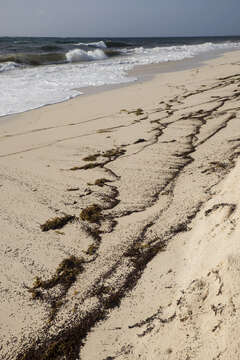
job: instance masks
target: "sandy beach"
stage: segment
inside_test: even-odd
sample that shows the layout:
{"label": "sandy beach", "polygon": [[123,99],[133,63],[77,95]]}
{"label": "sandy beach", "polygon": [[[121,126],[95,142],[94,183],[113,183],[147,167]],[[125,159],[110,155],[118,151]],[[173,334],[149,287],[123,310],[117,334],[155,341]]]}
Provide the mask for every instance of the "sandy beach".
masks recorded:
{"label": "sandy beach", "polygon": [[76,98],[69,101],[6,117],[0,118],[0,224],[1,232],[0,269],[0,358],[4,360],[129,360],[201,360],[238,360],[240,351],[239,331],[240,285],[240,196],[239,187],[240,165],[238,158],[240,154],[240,52],[235,50],[192,69],[155,75],[151,80]]}

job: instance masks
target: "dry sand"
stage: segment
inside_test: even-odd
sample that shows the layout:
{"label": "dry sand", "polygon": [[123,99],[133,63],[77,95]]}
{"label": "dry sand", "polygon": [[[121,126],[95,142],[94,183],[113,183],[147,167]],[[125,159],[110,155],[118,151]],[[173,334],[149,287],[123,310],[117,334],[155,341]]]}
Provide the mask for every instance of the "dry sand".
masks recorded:
{"label": "dry sand", "polygon": [[[208,62],[201,67],[180,72],[159,75],[150,81],[93,95],[85,96],[60,104],[1,119],[0,152],[0,227],[1,231],[0,286],[1,301],[0,314],[0,359],[36,360],[65,359],[99,360],[172,359],[176,360],[205,359],[237,360],[240,356],[239,308],[240,304],[240,196],[239,187],[240,165],[238,158],[240,154],[240,52],[233,52]],[[52,225],[59,225],[59,229],[40,228],[49,219],[60,217],[68,222],[63,226],[55,220]]]}

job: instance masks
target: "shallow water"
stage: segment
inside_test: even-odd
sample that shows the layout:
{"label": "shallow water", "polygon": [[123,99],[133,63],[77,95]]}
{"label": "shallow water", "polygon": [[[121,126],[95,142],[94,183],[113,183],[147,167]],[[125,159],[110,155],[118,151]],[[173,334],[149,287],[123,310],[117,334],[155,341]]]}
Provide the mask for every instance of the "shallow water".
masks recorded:
{"label": "shallow water", "polygon": [[204,54],[209,54],[218,51],[227,51],[240,48],[240,37],[218,37],[208,38],[151,38],[97,39],[67,38],[0,38],[0,116],[21,112],[49,104],[60,102],[82,94],[85,88],[128,83],[138,80],[137,74],[129,76],[129,71],[135,68],[136,66],[174,62],[182,62],[187,59],[196,59]]}

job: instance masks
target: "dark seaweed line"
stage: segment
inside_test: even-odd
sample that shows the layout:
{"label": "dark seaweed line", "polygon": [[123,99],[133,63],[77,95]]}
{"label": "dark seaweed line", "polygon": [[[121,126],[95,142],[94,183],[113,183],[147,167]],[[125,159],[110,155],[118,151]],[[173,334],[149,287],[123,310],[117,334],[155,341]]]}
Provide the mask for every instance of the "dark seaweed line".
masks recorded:
{"label": "dark seaweed line", "polygon": [[[50,305],[50,311],[49,320],[46,329],[50,327],[52,322],[61,308],[64,303],[64,299],[66,296],[69,289],[76,280],[76,276],[74,275],[73,279],[70,279],[63,288],[59,295],[55,297],[41,293],[41,288],[46,289],[50,289],[57,285],[59,281],[53,281],[59,279],[54,277],[44,281],[39,279],[39,286],[33,286],[32,288],[28,288],[28,292],[32,293],[34,299],[39,299],[45,302]],[[80,271],[76,273],[76,275],[84,270],[84,264],[88,264],[96,260],[98,256],[97,252],[100,246],[102,240],[101,231],[99,230],[93,230],[89,224],[87,224],[84,230],[91,236],[94,242],[93,248],[94,252],[91,256],[91,259],[87,260],[85,259],[81,259],[81,266]],[[107,196],[108,200],[111,200],[109,206],[106,210],[111,210],[121,201],[116,198],[120,195],[116,186],[112,185],[104,184],[113,190],[112,196]],[[112,232],[116,225],[116,221],[110,218],[112,222],[112,229],[108,232]],[[50,284],[50,286],[41,286],[41,282],[43,284]]]}
{"label": "dark seaweed line", "polygon": [[[57,359],[58,353],[58,349],[67,346],[67,353],[73,354],[68,357],[69,360],[73,360],[78,354],[80,350],[80,346],[79,339],[84,337],[93,325],[99,320],[104,318],[108,309],[119,305],[121,299],[127,291],[131,290],[136,284],[148,262],[161,250],[166,246],[166,242],[161,239],[155,242],[151,247],[152,248],[145,250],[142,254],[136,245],[142,242],[147,229],[151,227],[154,224],[152,223],[146,225],[144,229],[140,235],[126,252],[124,256],[130,257],[135,269],[128,275],[123,286],[114,294],[111,295],[107,300],[103,300],[100,295],[103,289],[101,288],[96,291],[96,287],[92,296],[97,294],[101,301],[102,313],[96,314],[92,314],[88,322],[84,317],[85,328],[81,322],[81,324],[69,330],[63,331],[60,335],[45,342],[45,344],[39,348],[35,349],[35,345],[21,357],[21,353],[18,359],[40,360]],[[74,344],[74,352],[73,349],[73,345],[72,341],[69,349],[69,338],[78,338],[79,345]],[[187,161],[185,165],[178,168],[178,174],[192,159],[187,155]],[[168,182],[164,188],[168,185],[178,176],[176,175]],[[168,237],[170,237],[175,233],[174,228]],[[38,353],[45,354],[39,357]],[[108,275],[112,273],[111,270]],[[185,153],[183,157],[186,157]],[[68,345],[65,345],[67,341]]]}
{"label": "dark seaweed line", "polygon": [[[184,116],[168,124],[165,124],[164,128],[166,129],[169,124],[173,124],[183,120],[190,120],[188,119],[196,120],[200,120],[201,124],[196,126],[195,132],[191,135],[189,135],[191,141],[189,143],[191,147],[189,150],[180,154],[176,154],[175,156],[180,157],[185,157],[185,159],[189,161],[183,165],[179,165],[178,174],[180,174],[182,168],[186,166],[195,160],[189,155],[197,150],[193,144],[193,139],[196,138],[199,133],[202,126],[206,124],[206,119],[223,106],[225,102],[223,101],[212,109],[207,111],[203,113],[197,111],[190,116],[192,117]],[[169,184],[177,180],[177,176],[175,173],[172,178],[170,178],[168,182],[164,185],[154,197],[153,202],[152,200],[151,207],[158,201],[159,197],[164,190],[169,186]],[[137,152],[133,154],[129,155],[125,155],[124,157],[129,157],[143,151],[147,148],[150,147],[158,142],[159,138],[164,132],[161,127],[158,133],[154,137],[154,141],[150,144],[146,145]],[[223,126],[220,128],[206,139],[200,143],[198,143],[196,147],[200,145],[216,134],[220,130],[227,126],[228,122],[236,117],[230,114],[230,118],[225,121]],[[150,207],[145,207],[138,210],[130,211],[116,217],[121,219],[121,217],[128,216],[134,213],[139,213],[145,211]],[[155,120],[155,122],[162,126],[163,125],[159,122],[163,120]],[[156,128],[151,131],[158,131]]]}

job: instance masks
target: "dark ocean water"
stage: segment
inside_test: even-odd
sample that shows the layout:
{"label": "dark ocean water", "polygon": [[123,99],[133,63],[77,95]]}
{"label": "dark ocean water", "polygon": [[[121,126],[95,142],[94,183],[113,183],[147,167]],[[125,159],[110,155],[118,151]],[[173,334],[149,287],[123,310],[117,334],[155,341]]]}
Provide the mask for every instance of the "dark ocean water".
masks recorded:
{"label": "dark ocean water", "polygon": [[[8,61],[12,61],[20,64],[31,65],[43,65],[56,63],[57,64],[67,62],[66,54],[73,50],[80,49],[85,51],[101,48],[108,57],[115,56],[123,56],[126,54],[126,50],[129,50],[142,47],[146,49],[151,49],[159,47],[167,47],[197,45],[209,43],[215,44],[220,46],[227,43],[232,44],[240,42],[240,37],[234,36],[236,37],[194,37],[148,38],[67,38],[37,37],[4,37],[0,38],[0,64]],[[84,59],[79,56],[79,61],[86,61],[87,58]]]}
{"label": "dark ocean water", "polygon": [[131,38],[53,38],[40,37],[36,38],[26,37],[0,37],[0,115],[10,114],[65,100],[80,94],[79,89],[86,87],[125,83],[136,80],[127,76],[127,72],[137,65],[144,65],[160,63],[171,61],[184,61],[184,59],[193,58],[203,53],[209,53],[215,50],[226,51],[240,48],[240,37],[211,37]]}

